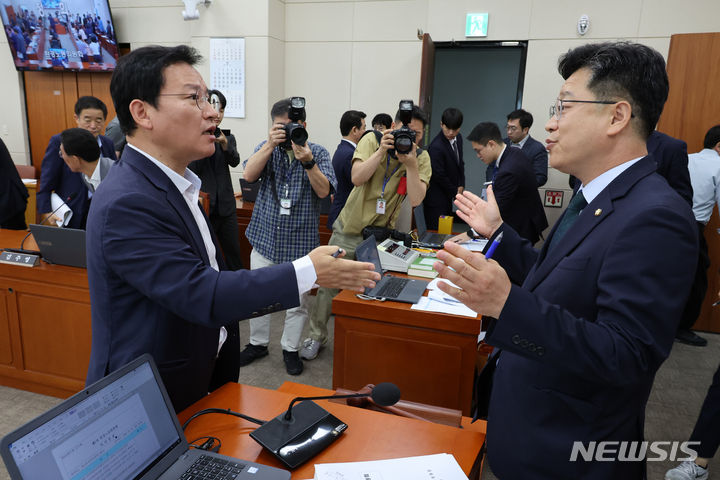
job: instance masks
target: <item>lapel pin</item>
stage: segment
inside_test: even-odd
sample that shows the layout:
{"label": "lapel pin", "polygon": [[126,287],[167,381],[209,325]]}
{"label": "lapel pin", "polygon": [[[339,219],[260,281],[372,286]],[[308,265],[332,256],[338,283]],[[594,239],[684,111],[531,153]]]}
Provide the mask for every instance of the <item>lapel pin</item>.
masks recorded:
{"label": "lapel pin", "polygon": [[597,217],[601,215],[602,213],[602,209],[597,209],[596,211],[595,209],[594,215]]}

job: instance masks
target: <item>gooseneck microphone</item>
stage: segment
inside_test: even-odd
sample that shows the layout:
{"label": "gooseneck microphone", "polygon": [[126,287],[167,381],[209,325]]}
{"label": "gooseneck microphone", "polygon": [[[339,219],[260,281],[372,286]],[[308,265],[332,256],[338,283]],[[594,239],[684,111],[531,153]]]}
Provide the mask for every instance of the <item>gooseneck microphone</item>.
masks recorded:
{"label": "gooseneck microphone", "polygon": [[[64,206],[67,206],[67,202],[71,202],[78,194],[77,192],[73,192],[54,210],[47,217],[41,221],[38,225],[42,225],[46,223],[46,221],[54,215],[58,210]],[[5,250],[19,253],[32,254],[39,254],[40,252],[32,250],[24,250],[24,243],[31,234],[29,231],[23,238],[19,249],[15,249],[7,248]]]}
{"label": "gooseneck microphone", "polygon": [[287,410],[250,433],[251,437],[269,451],[289,468],[295,468],[310,459],[332,443],[348,428],[346,424],[311,400],[359,398],[369,397],[377,404],[383,406],[392,406],[400,399],[400,389],[392,383],[381,383],[368,392],[343,395],[335,395],[308,397],[296,397],[291,401]]}
{"label": "gooseneck microphone", "polygon": [[369,397],[378,405],[385,407],[391,406],[397,403],[400,399],[401,394],[399,388],[393,383],[386,382],[376,385],[369,393],[359,393],[343,395],[316,396],[314,397],[297,397],[292,400],[283,418],[286,421],[292,421],[292,408],[295,403],[301,401],[329,399],[337,399],[360,398]]}

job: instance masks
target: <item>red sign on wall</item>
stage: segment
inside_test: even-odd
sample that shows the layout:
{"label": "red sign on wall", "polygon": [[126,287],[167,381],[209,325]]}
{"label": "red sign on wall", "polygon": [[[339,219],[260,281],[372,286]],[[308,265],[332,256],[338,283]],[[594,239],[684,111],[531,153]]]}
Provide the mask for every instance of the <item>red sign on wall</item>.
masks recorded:
{"label": "red sign on wall", "polygon": [[564,192],[561,190],[557,191],[551,190],[545,190],[545,197],[544,206],[549,207],[557,208],[561,208],[563,203],[563,198]]}

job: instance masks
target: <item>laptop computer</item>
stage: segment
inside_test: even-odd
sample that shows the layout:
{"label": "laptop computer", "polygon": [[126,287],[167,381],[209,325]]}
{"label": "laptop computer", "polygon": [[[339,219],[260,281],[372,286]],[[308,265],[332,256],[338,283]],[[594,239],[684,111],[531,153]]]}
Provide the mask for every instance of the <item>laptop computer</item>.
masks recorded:
{"label": "laptop computer", "polygon": [[66,228],[61,228],[37,224],[30,224],[29,228],[38,246],[42,256],[48,263],[86,268],[86,263],[85,230]]}
{"label": "laptop computer", "polygon": [[251,183],[242,178],[239,179],[242,195],[243,201],[251,202],[255,202],[257,197],[258,192],[260,187],[260,181],[253,182]]}
{"label": "laptop computer", "polygon": [[[237,459],[204,450],[190,449],[153,360],[149,355],[145,354],[63,402],[49,411],[4,437],[0,443],[0,452],[12,480],[49,479],[78,480],[97,480],[209,478],[234,478],[242,480],[289,480],[289,471]],[[192,476],[182,476],[191,468],[203,473],[208,471],[229,472],[228,476]],[[211,462],[220,462],[220,468],[214,467]]]}
{"label": "laptop computer", "polygon": [[441,246],[445,241],[454,236],[451,234],[443,234],[428,232],[423,209],[422,211],[422,206],[414,207],[414,217],[417,229],[418,242],[421,246],[438,249],[444,248]]}
{"label": "laptop computer", "polygon": [[[383,275],[374,288],[365,288],[365,295],[371,297],[384,299],[413,304],[417,302],[423,294],[429,283],[428,281],[396,277],[395,276]],[[359,261],[373,263],[375,267],[375,271],[382,274],[382,268],[374,236],[370,236],[358,245],[355,252],[356,259]]]}

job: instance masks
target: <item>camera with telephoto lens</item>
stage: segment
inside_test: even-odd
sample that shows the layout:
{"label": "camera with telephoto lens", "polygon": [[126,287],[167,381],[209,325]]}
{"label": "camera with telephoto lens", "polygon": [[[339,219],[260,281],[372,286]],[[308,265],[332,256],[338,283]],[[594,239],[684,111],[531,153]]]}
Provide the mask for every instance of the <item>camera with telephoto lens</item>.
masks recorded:
{"label": "camera with telephoto lens", "polygon": [[412,119],[412,113],[414,105],[412,100],[401,100],[399,103],[399,107],[398,118],[402,124],[401,128],[391,131],[394,138],[394,149],[388,151],[392,157],[395,157],[396,152],[402,154],[406,154],[411,152],[416,138],[416,132],[408,126]]}
{"label": "camera with telephoto lens", "polygon": [[288,113],[289,123],[284,125],[286,140],[280,145],[287,150],[291,148],[291,142],[303,147],[306,144],[308,137],[307,131],[302,124],[297,122],[304,120],[305,114],[305,97],[292,97],[290,101],[290,108]]}

